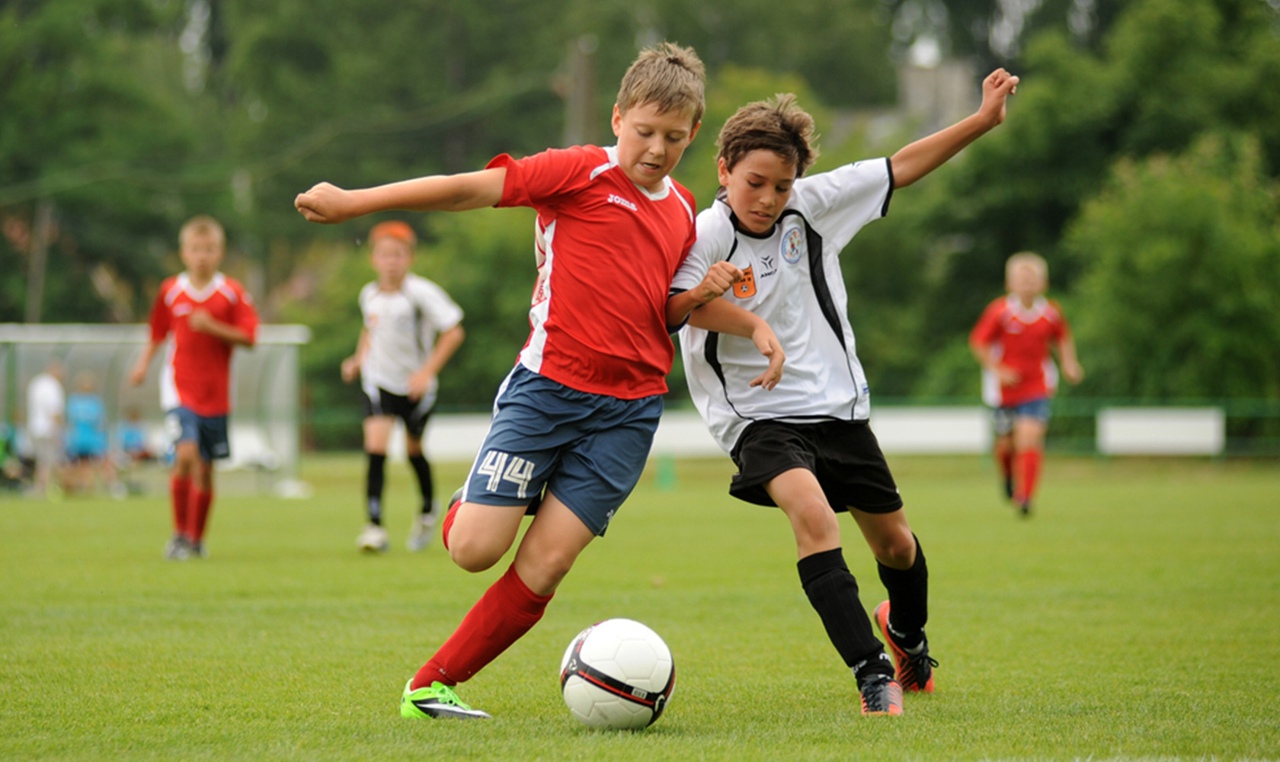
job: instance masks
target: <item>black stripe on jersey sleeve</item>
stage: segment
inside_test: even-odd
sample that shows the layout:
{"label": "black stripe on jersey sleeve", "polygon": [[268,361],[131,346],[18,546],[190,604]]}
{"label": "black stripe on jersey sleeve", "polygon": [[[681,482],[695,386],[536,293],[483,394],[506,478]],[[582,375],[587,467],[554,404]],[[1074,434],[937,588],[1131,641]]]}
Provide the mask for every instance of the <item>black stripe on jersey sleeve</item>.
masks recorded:
{"label": "black stripe on jersey sleeve", "polygon": [[885,158],[886,167],[886,171],[889,179],[888,188],[881,210],[881,218],[886,217],[888,213],[891,200],[895,186],[892,163],[890,158]]}

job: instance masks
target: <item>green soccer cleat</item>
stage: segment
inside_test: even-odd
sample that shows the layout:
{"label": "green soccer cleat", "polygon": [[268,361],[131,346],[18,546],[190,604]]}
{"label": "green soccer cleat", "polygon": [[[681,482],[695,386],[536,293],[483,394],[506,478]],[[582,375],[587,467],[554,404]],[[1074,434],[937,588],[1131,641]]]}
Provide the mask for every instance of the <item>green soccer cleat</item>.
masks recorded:
{"label": "green soccer cleat", "polygon": [[412,679],[406,685],[400,704],[401,717],[412,719],[491,719],[488,713],[472,708],[460,700],[450,687],[438,681],[434,682],[428,687],[412,690]]}

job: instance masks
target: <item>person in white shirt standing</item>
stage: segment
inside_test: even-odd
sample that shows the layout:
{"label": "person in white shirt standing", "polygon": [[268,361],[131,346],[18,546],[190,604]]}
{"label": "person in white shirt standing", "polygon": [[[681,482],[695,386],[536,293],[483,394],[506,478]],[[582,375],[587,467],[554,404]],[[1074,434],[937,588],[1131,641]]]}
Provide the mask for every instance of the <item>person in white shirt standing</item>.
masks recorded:
{"label": "person in white shirt standing", "polygon": [[59,473],[63,459],[63,425],[65,409],[65,392],[62,384],[63,366],[59,360],[53,359],[47,365],[45,370],[33,377],[27,386],[27,431],[35,462],[33,478],[33,495],[56,497],[61,493]]}
{"label": "person in white shirt standing", "polygon": [[[928,572],[923,552],[906,519],[901,496],[869,423],[870,394],[849,321],[839,254],[863,226],[886,215],[893,191],[916,182],[1004,120],[1006,99],[1019,81],[1001,68],[983,80],[983,101],[976,114],[900,149],[891,157],[858,162],[811,176],[803,175],[816,157],[813,120],[788,94],[742,107],[725,124],[718,138],[720,193],[712,207],[698,214],[696,244],[674,279],[667,307],[668,325],[690,319],[680,338],[691,396],[712,433],[738,467],[729,492],[743,501],[782,509],[796,540],[800,582],[835,648],[856,679],[865,715],[901,715],[904,691],[933,692],[933,666],[924,629],[927,618]],[[873,553],[889,599],[877,606],[874,619],[893,657],[890,662],[859,599],[857,583],[843,559],[838,513],[849,511]],[[764,359],[748,340],[715,331],[712,319],[738,307],[749,311],[770,325],[786,354],[787,370],[772,390],[745,383],[764,368]],[[691,295],[704,275],[727,261],[742,272],[725,296],[707,300]]]}
{"label": "person in white shirt standing", "polygon": [[366,508],[368,523],[357,539],[357,547],[368,552],[383,552],[390,546],[383,522],[383,494],[388,443],[397,418],[405,424],[407,457],[417,478],[422,500],[421,509],[414,517],[407,543],[409,550],[417,552],[429,543],[438,514],[431,469],[422,445],[426,424],[436,402],[439,373],[464,341],[463,311],[438,284],[410,272],[417,238],[410,226],[402,221],[386,221],[374,226],[370,232],[371,262],[377,278],[362,289],[359,301],[363,316],[363,328],[355,354],[341,362],[342,378],[349,383],[359,377],[364,398],[363,442],[368,461],[366,485]]}

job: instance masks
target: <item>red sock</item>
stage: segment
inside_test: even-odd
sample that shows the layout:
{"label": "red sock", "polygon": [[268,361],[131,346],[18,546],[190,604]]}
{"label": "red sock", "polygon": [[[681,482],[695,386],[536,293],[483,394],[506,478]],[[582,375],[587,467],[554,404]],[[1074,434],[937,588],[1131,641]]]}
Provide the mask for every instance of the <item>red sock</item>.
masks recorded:
{"label": "red sock", "polygon": [[1028,502],[1032,500],[1037,484],[1043,456],[1041,450],[1037,449],[1021,451],[1017,454],[1017,470],[1019,477],[1015,497],[1016,502]]}
{"label": "red sock", "polygon": [[187,536],[187,528],[189,520],[189,514],[190,496],[192,491],[190,479],[186,477],[172,476],[170,483],[170,491],[173,526],[176,534]]}
{"label": "red sock", "polygon": [[519,639],[540,620],[553,594],[544,596],[535,595],[518,576],[513,565],[494,583],[471,609],[447,641],[415,675],[411,684],[413,691],[437,681],[453,686],[469,679]]}
{"label": "red sock", "polygon": [[449,506],[445,516],[441,524],[442,542],[445,549],[448,550],[449,546],[449,533],[456,516],[457,508],[461,505],[460,501],[456,501]]}
{"label": "red sock", "polygon": [[995,445],[994,455],[1002,476],[1007,479],[1011,477],[1013,473],[1013,467],[1014,455],[1012,445],[1005,439],[998,439]]}
{"label": "red sock", "polygon": [[190,498],[191,502],[188,514],[188,537],[195,542],[202,541],[210,512],[213,498],[213,490],[203,491],[193,487]]}

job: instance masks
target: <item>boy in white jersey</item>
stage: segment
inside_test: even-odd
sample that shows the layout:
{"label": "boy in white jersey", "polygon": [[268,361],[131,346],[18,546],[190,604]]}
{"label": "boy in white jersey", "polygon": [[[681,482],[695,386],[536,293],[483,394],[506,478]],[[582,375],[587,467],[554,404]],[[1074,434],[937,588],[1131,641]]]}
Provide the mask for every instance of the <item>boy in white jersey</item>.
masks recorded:
{"label": "boy in white jersey", "polygon": [[[1019,80],[1001,69],[984,79],[982,104],[975,115],[900,149],[892,158],[860,162],[811,177],[802,177],[816,156],[812,120],[788,94],[745,106],[726,122],[719,136],[718,168],[721,191],[715,204],[698,216],[698,240],[675,279],[667,318],[673,325],[688,316],[690,326],[680,335],[687,376],[694,402],[720,445],[739,466],[729,492],[743,501],[782,508],[795,534],[801,583],[835,647],[858,681],[863,714],[902,714],[902,690],[932,692],[934,665],[923,630],[927,617],[927,571],[924,556],[902,510],[903,502],[869,425],[869,390],[856,352],[838,254],[862,226],[886,214],[893,189],[912,184],[1004,120],[1006,99]],[[737,337],[719,334],[710,323],[734,304],[768,321],[787,354],[787,372],[772,391],[747,386],[742,380],[760,372],[760,360]],[[837,512],[850,511],[874,554],[890,600],[876,608],[876,621],[895,658],[890,663],[860,602],[857,583],[843,560]],[[729,294],[695,307],[702,300],[679,292],[694,287],[707,269],[728,260],[744,272]]]}
{"label": "boy in white jersey", "polygon": [[[455,563],[472,573],[492,568],[513,545],[529,504],[542,499],[506,573],[485,592],[446,642],[404,687],[400,711],[405,718],[484,718],[488,715],[461,702],[451,688],[475,674],[538,623],[556,588],[588,543],[604,531],[642,472],[657,425],[673,354],[665,313],[672,278],[694,242],[694,199],[668,176],[698,131],[704,107],[704,66],[692,50],[667,43],[642,52],[623,78],[611,121],[617,146],[553,149],[521,159],[500,154],[481,172],[420,178],[351,192],[323,183],[298,196],[294,204],[309,221],[337,222],[384,209],[461,211],[489,206],[527,206],[537,210],[538,277],[530,313],[531,332],[515,367],[498,392],[492,424],[462,492],[442,521],[443,541]],[[717,327],[749,337],[772,361],[752,383],[771,386],[781,372],[782,355],[765,322],[740,310]],[[707,301],[722,293],[740,273],[731,264],[706,269],[691,298]]]}
{"label": "boy in white jersey", "polygon": [[390,546],[381,516],[387,446],[397,418],[405,424],[407,458],[418,480],[422,507],[412,524],[407,546],[410,551],[420,551],[429,542],[437,514],[431,468],[423,449],[423,433],[437,398],[437,376],[465,339],[461,309],[439,285],[410,271],[417,238],[411,227],[405,222],[394,220],[376,224],[370,232],[371,260],[377,279],[363,288],[358,296],[364,323],[355,354],[341,362],[342,378],[349,383],[359,376],[364,399],[363,444],[367,456],[366,501],[368,523],[357,539],[357,547],[367,552],[383,552]]}

